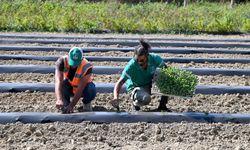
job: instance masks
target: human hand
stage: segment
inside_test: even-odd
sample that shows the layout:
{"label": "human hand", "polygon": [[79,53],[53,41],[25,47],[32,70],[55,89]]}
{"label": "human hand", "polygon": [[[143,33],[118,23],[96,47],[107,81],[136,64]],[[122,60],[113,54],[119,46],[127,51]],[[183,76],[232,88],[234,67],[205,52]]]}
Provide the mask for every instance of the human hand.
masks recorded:
{"label": "human hand", "polygon": [[117,99],[113,99],[114,100],[110,100],[109,104],[110,103],[113,107],[117,109],[117,111],[121,110],[119,109],[119,105],[121,100]]}
{"label": "human hand", "polygon": [[62,100],[60,99],[56,101],[56,108],[60,110],[62,109],[64,104]]}
{"label": "human hand", "polygon": [[66,114],[73,113],[74,106],[73,106],[70,104],[62,110],[62,113]]}

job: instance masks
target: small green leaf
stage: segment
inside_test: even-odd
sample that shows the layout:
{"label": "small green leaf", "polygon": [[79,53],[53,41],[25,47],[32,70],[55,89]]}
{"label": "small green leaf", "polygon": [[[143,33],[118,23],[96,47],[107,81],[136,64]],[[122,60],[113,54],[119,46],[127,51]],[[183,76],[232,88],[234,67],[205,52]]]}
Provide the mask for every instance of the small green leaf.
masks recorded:
{"label": "small green leaf", "polygon": [[183,96],[191,96],[193,95],[196,88],[196,86],[198,83],[198,77],[190,72],[191,71],[182,70],[172,67],[162,68],[156,79],[156,85],[160,91],[161,93],[170,95]]}

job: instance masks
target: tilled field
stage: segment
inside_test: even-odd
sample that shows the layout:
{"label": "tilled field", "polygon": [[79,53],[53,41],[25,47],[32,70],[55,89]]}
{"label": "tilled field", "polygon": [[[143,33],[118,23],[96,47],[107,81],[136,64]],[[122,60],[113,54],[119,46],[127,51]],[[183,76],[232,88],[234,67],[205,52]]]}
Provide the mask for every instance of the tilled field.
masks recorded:
{"label": "tilled field", "polygon": [[[193,62],[189,63],[184,63],[186,64],[180,63],[167,63],[168,66],[181,67],[185,68],[189,67],[194,68],[223,68],[240,69],[250,69],[249,64],[242,64],[238,63],[230,64],[210,63],[204,63],[206,64],[200,63],[196,63]],[[18,65],[22,64],[31,65],[55,65],[55,62],[46,62],[42,61],[24,60],[20,61],[12,60],[2,60],[4,61],[0,61],[0,65],[7,65],[5,64],[12,65]],[[128,63],[126,62],[122,62],[116,63],[118,62],[105,61],[107,62],[90,62],[95,66],[124,66]]]}
{"label": "tilled field", "polygon": [[[39,124],[24,124],[20,123],[0,125],[1,130],[0,149],[72,149],[171,149],[247,149],[250,147],[249,140],[250,131],[248,124],[218,123],[209,124],[203,123],[189,123],[185,122],[179,123],[161,123],[157,124],[147,123],[136,123],[124,124],[120,123],[100,124],[85,122],[78,124],[55,122],[57,123]],[[249,94],[242,95],[238,94],[208,95],[197,94],[192,98],[187,99],[179,98],[170,98],[168,106],[173,112],[204,112],[227,113],[250,113],[250,98]],[[55,97],[54,93],[46,92],[34,92],[27,91],[18,93],[0,93],[0,110],[3,112],[57,112],[55,105]],[[27,83],[54,83],[54,74],[20,73],[12,73],[0,74],[0,82],[9,82],[14,83],[18,82]],[[224,76],[218,75],[216,76],[200,76],[200,84],[211,85],[246,86],[250,85],[250,76]],[[237,63],[233,64],[211,63],[190,63],[186,64],[176,63],[167,63],[168,65],[177,67],[216,68],[241,69],[250,69],[250,64],[241,64]],[[250,58],[250,55],[212,54],[159,54],[163,57],[181,57],[204,58]],[[113,97],[112,93],[108,93],[102,94],[98,93],[93,105],[95,111],[116,111],[107,103]],[[0,60],[0,65],[30,65],[54,65],[55,62],[27,60]],[[14,55],[21,54],[26,55],[49,56],[60,56],[67,53],[54,51],[50,52],[14,51],[0,51],[0,55],[4,55],[9,54]],[[94,75],[94,83],[115,83],[118,79],[120,75]],[[84,54],[87,56],[123,56],[132,57],[134,53],[130,52],[126,53],[122,52],[93,52]],[[121,111],[131,111],[131,104],[128,95],[121,93],[121,99],[123,99],[121,106]],[[127,62],[90,62],[94,65],[102,66],[125,66]],[[144,107],[142,111],[154,111],[158,104],[159,96],[152,96],[152,103],[148,106]],[[87,46],[85,45],[64,45],[55,44],[47,46]],[[79,102],[74,112],[80,111],[81,102]],[[42,44],[32,44],[36,46]]]}

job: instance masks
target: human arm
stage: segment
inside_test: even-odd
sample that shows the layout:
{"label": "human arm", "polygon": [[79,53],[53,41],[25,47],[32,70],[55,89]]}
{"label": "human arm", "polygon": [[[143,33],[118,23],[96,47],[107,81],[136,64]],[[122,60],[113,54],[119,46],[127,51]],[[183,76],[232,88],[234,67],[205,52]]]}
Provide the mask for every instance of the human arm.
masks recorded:
{"label": "human arm", "polygon": [[63,77],[64,79],[63,75],[63,71],[61,71],[63,67],[62,63],[63,65],[63,63],[61,59],[58,59],[57,63],[56,61],[55,77],[55,88],[56,104],[56,108],[58,109],[62,109],[63,107],[63,102],[62,95],[61,90],[62,92]]}
{"label": "human arm", "polygon": [[156,54],[152,54],[152,56],[156,64],[157,68],[163,68],[167,67],[167,66],[164,61],[160,56]]}
{"label": "human arm", "polygon": [[153,58],[155,67],[155,69],[154,73],[152,77],[153,80],[152,81],[154,82],[159,74],[161,69],[164,68],[168,67],[167,66],[162,58],[158,55],[153,53],[152,55],[151,53],[151,58]]}
{"label": "human arm", "polygon": [[117,82],[116,82],[113,93],[114,95],[115,96],[112,98],[117,99],[119,98],[119,94],[123,84],[126,82],[124,80],[121,76]]}
{"label": "human arm", "polygon": [[133,69],[131,69],[134,63],[134,61],[132,58],[125,67],[119,79],[116,83],[113,91],[113,98],[110,102],[112,106],[118,109],[119,112],[119,104],[120,102],[119,98],[119,94],[124,83],[129,79],[131,80],[131,76],[133,76],[133,72],[131,70]]}
{"label": "human arm", "polygon": [[57,69],[56,68],[55,75],[55,89],[56,101],[56,105],[57,109],[62,109],[63,107],[62,92],[61,94],[62,89],[63,77],[63,72],[62,72]]}
{"label": "human arm", "polygon": [[113,107],[117,108],[118,112],[119,110],[119,102],[120,104],[119,94],[122,87],[125,82],[125,81],[121,76],[117,82],[116,82],[113,92],[113,100],[110,101],[110,103]]}

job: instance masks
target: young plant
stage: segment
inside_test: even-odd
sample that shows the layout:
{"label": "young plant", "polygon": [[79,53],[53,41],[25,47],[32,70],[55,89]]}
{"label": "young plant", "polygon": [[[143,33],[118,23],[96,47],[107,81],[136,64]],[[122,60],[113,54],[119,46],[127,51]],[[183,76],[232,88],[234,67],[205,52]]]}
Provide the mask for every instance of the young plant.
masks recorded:
{"label": "young plant", "polygon": [[185,97],[189,97],[193,95],[195,91],[196,87],[196,86],[198,83],[198,77],[195,75],[190,71],[182,70],[172,67],[166,67],[168,68],[164,68],[160,69],[159,73],[156,78],[155,81],[156,86],[159,90],[160,93],[168,95],[181,96]]}

